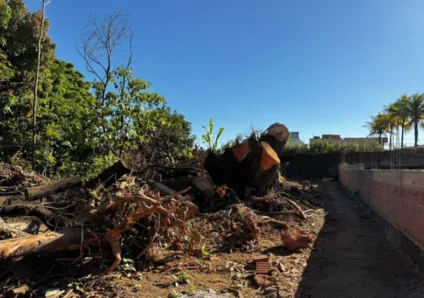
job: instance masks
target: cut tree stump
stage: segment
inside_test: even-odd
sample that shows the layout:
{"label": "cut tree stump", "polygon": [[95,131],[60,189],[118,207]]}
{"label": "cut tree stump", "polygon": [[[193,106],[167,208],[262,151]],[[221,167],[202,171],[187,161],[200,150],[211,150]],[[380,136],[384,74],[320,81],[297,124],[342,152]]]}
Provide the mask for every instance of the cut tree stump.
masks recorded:
{"label": "cut tree stump", "polygon": [[237,144],[231,148],[226,148],[223,154],[218,154],[213,151],[209,151],[204,162],[204,167],[215,184],[220,185],[224,184],[236,191],[237,195],[242,199],[245,195],[246,187],[251,187],[255,189],[258,194],[262,194],[278,180],[278,176],[279,166],[281,162],[279,156],[281,155],[289,135],[289,130],[282,124],[276,123],[272,125],[257,139],[254,133],[245,141]]}
{"label": "cut tree stump", "polygon": [[262,150],[261,155],[260,168],[260,172],[263,172],[271,168],[276,165],[280,165],[280,160],[277,154],[273,148],[267,143],[265,142],[261,142]]}
{"label": "cut tree stump", "polygon": [[44,197],[48,197],[55,193],[78,186],[82,184],[82,179],[79,177],[69,177],[61,180],[42,185],[34,187],[28,188],[25,191],[25,195],[27,200],[39,199]]}

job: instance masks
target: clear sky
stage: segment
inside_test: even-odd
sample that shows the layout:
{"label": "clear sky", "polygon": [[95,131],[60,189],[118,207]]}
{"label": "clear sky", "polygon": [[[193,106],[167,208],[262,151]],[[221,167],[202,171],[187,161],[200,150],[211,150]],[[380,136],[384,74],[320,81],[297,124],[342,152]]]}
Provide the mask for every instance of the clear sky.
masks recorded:
{"label": "clear sky", "polygon": [[[403,93],[424,92],[424,0],[188,0],[120,0],[52,0],[46,10],[51,24],[50,34],[57,45],[57,57],[75,64],[78,70],[85,72],[84,64],[75,49],[75,44],[87,22],[90,12],[99,15],[121,9],[131,12],[135,38],[135,75],[153,83],[153,89],[166,97],[170,105],[192,122],[194,134],[199,135],[210,117],[214,117],[216,125],[225,127],[224,140],[233,137],[238,133],[247,133],[251,125],[263,129],[275,122],[282,122],[292,131],[299,131],[301,139],[306,141],[314,134],[340,134],[344,137],[367,136],[367,130],[362,127],[369,118]],[[26,0],[29,10],[39,9],[41,0]],[[412,135],[407,135],[407,141],[412,142]]]}

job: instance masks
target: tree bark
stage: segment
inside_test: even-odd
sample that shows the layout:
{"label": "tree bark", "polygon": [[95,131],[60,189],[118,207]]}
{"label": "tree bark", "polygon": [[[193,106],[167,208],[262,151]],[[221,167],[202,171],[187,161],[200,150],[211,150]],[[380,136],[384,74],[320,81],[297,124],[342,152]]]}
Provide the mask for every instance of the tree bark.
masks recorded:
{"label": "tree bark", "polygon": [[32,167],[35,172],[36,157],[35,159],[36,145],[36,124],[37,106],[38,88],[39,80],[39,76],[41,57],[41,45],[43,34],[44,27],[45,9],[45,0],[42,0],[42,12],[41,19],[40,30],[37,49],[38,56],[37,61],[36,77],[34,89],[33,108],[33,116],[32,139]]}
{"label": "tree bark", "polygon": [[269,186],[273,184],[277,179],[280,162],[279,156],[282,152],[286,143],[288,136],[288,130],[284,125],[276,123],[270,126],[264,134],[258,140],[253,133],[247,140],[240,144],[236,144],[234,147],[225,149],[223,154],[218,154],[213,151],[209,152],[205,160],[204,166],[214,183],[218,185],[226,184],[230,188],[234,189],[240,198],[244,197],[246,187],[253,187],[259,193],[265,192]]}
{"label": "tree bark", "polygon": [[62,179],[61,180],[46,184],[26,189],[25,191],[26,199],[30,200],[37,199],[50,196],[55,193],[61,191],[78,186],[82,184],[82,179],[79,177],[72,177],[68,178]]}
{"label": "tree bark", "polygon": [[[9,259],[31,255],[37,254],[38,255],[45,255],[54,252],[64,250],[71,250],[80,248],[82,240],[81,237],[82,236],[81,229],[77,228],[65,228],[55,232],[48,232],[43,234],[24,237],[13,239],[9,239],[0,241],[0,259]],[[87,236],[83,240],[88,241]]]}
{"label": "tree bark", "polygon": [[25,201],[23,197],[23,199],[10,199],[4,201],[0,200],[0,210],[1,214],[17,214],[22,215],[22,214],[39,216],[44,217],[48,219],[53,217],[54,213],[50,210],[46,208],[43,204],[37,201]]}
{"label": "tree bark", "polygon": [[402,125],[401,136],[401,149],[403,149],[404,137],[405,120],[403,117],[402,121]]}
{"label": "tree bark", "polygon": [[414,131],[415,145],[413,146],[417,147],[418,145],[418,121],[415,121],[414,124]]}
{"label": "tree bark", "polygon": [[125,174],[128,174],[133,170],[127,166],[122,160],[120,160],[108,168],[104,170],[104,171],[94,178],[86,182],[84,185],[85,188],[93,188],[97,186],[97,185],[101,183],[102,184],[106,187],[110,185]]}

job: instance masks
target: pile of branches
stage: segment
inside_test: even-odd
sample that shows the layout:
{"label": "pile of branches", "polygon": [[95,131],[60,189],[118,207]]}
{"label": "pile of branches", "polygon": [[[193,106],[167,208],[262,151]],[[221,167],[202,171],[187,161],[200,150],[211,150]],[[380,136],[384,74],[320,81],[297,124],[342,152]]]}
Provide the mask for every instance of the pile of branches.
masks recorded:
{"label": "pile of branches", "polygon": [[[17,259],[32,255],[45,255],[66,250],[76,250],[80,252],[76,259],[80,259],[88,249],[109,247],[115,258],[108,271],[114,271],[121,261],[121,247],[124,246],[138,258],[145,256],[156,241],[165,241],[176,247],[181,247],[182,240],[187,232],[185,222],[199,212],[196,205],[180,195],[180,200],[170,196],[164,197],[155,192],[146,184],[138,184],[132,175],[113,183],[123,173],[129,174],[130,170],[120,161],[93,180],[82,185],[81,179],[73,177],[30,188],[26,188],[21,191],[7,192],[0,193],[1,207],[1,213],[0,229],[5,239],[0,242],[0,260]],[[89,188],[96,180],[105,181],[93,189]],[[21,219],[20,226],[12,223],[20,220],[18,215],[25,215],[26,221]],[[103,179],[114,171],[115,179]],[[28,221],[28,215],[36,216]],[[34,223],[39,226],[35,230]]]}
{"label": "pile of branches", "polygon": [[[82,262],[85,258],[96,256],[107,264],[109,274],[121,264],[123,257],[137,261],[142,269],[150,264],[163,263],[169,253],[202,254],[205,237],[211,239],[212,229],[217,235],[216,239],[225,250],[252,250],[260,238],[263,224],[277,224],[286,229],[285,223],[270,217],[275,215],[292,214],[306,220],[319,202],[313,189],[304,185],[303,189],[279,183],[278,177],[280,162],[278,155],[284,146],[288,136],[288,130],[282,124],[274,124],[258,140],[254,134],[245,141],[225,150],[222,155],[208,150],[203,167],[209,175],[205,176],[204,171],[192,167],[172,168],[150,165],[150,172],[156,173],[150,181],[145,173],[135,171],[122,161],[117,162],[94,178],[85,182],[79,177],[71,177],[55,181],[23,171],[21,168],[4,165],[0,166],[0,262],[13,262],[42,256],[74,262]],[[202,220],[208,222],[211,229],[202,231],[207,225],[201,223]],[[294,238],[291,232],[285,239]]]}

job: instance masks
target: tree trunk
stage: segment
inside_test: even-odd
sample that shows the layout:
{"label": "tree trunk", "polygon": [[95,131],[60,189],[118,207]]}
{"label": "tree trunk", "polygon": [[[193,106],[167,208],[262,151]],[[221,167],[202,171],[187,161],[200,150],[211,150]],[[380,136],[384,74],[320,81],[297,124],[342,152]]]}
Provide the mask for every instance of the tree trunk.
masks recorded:
{"label": "tree trunk", "polygon": [[37,62],[36,77],[34,90],[33,107],[33,114],[32,141],[32,167],[35,172],[36,156],[36,126],[37,106],[38,88],[39,80],[39,76],[41,57],[41,45],[43,34],[44,27],[45,9],[45,0],[42,0],[42,13],[41,18],[40,31],[37,50],[38,54]]}
{"label": "tree trunk", "polygon": [[414,131],[415,145],[413,146],[417,147],[418,145],[418,121],[415,121],[414,124]]}
{"label": "tree trunk", "polygon": [[[9,259],[30,255],[45,255],[49,253],[64,250],[71,250],[80,248],[83,240],[81,239],[82,233],[80,228],[65,228],[55,232],[48,232],[43,234],[24,237],[13,239],[9,239],[0,241],[0,260]],[[84,241],[86,241],[93,236],[87,235],[84,236]]]}
{"label": "tree trunk", "polygon": [[403,149],[404,137],[405,120],[403,117],[402,121],[402,125],[401,138],[401,149]]}
{"label": "tree trunk", "polygon": [[267,131],[258,140],[253,133],[245,142],[236,145],[232,148],[226,148],[223,154],[219,155],[212,151],[209,152],[205,160],[204,166],[214,183],[218,185],[226,184],[230,188],[234,189],[240,198],[243,198],[246,187],[251,187],[255,189],[258,194],[264,193],[277,179],[280,162],[279,156],[282,152],[289,135],[287,128],[283,125],[277,123],[270,126]]}
{"label": "tree trunk", "polygon": [[61,179],[61,180],[46,184],[26,189],[25,192],[26,198],[29,200],[37,199],[50,196],[55,193],[78,186],[82,184],[82,179],[79,177],[71,177],[69,178]]}

